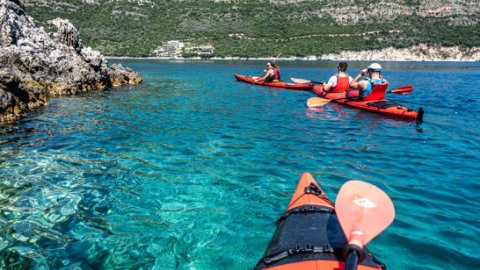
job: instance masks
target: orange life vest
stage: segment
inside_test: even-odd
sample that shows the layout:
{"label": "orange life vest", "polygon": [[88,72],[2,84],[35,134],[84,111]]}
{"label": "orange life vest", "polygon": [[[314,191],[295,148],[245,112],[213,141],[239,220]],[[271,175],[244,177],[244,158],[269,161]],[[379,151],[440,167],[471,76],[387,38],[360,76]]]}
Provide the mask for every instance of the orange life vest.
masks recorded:
{"label": "orange life vest", "polygon": [[345,91],[349,89],[349,84],[350,84],[349,80],[349,76],[343,77],[341,77],[337,76],[337,82],[336,86],[332,88],[332,91],[339,92]]}

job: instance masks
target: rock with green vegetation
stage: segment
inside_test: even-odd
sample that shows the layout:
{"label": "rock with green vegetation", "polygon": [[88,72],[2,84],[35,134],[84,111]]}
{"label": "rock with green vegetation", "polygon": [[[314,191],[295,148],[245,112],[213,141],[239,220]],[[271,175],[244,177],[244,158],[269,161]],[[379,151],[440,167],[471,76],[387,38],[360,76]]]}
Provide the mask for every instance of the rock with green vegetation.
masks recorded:
{"label": "rock with green vegetation", "polygon": [[212,44],[215,48],[214,57],[273,57],[280,54],[284,57],[293,56],[319,56],[347,51],[378,50],[386,48],[402,49],[422,44],[433,47],[458,47],[462,50],[480,47],[480,6],[477,0],[340,0],[336,1],[318,0],[244,0],[240,1],[218,0],[133,0],[126,1],[113,0],[22,0],[30,14],[45,26],[48,21],[56,17],[67,18],[75,24],[82,34],[82,39],[84,43],[111,56],[152,56],[155,49],[165,41],[178,40],[195,44]]}
{"label": "rock with green vegetation", "polygon": [[68,20],[58,18],[48,21],[57,32],[47,33],[43,27],[37,27],[31,17],[27,16],[17,1],[0,0],[0,122],[10,121],[16,119],[27,110],[46,104],[49,96],[75,94],[95,90],[102,90],[114,86],[139,83],[143,80],[140,75],[130,69],[119,66],[109,67],[105,58],[97,51],[82,45],[79,32]]}

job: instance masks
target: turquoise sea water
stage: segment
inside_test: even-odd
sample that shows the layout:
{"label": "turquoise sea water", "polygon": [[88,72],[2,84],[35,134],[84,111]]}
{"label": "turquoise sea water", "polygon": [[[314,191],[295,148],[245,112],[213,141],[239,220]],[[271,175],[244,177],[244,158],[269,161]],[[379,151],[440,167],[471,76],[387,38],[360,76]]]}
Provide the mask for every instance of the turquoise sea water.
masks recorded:
{"label": "turquoise sea water", "polygon": [[[142,85],[80,96],[52,99],[49,105],[31,113],[15,125],[0,127],[0,252],[3,268],[8,264],[26,269],[252,269],[264,251],[275,228],[274,222],[285,208],[302,172],[310,171],[333,201],[343,182],[353,178],[376,184],[390,195],[396,207],[396,218],[393,224],[369,245],[373,253],[391,269],[477,269],[480,262],[477,240],[480,233],[480,108],[479,97],[480,63],[382,63],[391,88],[409,84],[414,85],[414,93],[405,96],[391,95],[390,99],[415,109],[422,106],[426,111],[424,124],[418,125],[332,104],[313,110],[306,109],[305,102],[313,94],[251,85],[234,81],[232,73],[257,74],[263,70],[264,62],[167,62],[142,60],[128,61],[119,61],[142,73],[146,82]],[[297,77],[327,80],[336,67],[336,62],[280,62],[283,78]],[[350,72],[353,76],[368,63],[352,62]]]}

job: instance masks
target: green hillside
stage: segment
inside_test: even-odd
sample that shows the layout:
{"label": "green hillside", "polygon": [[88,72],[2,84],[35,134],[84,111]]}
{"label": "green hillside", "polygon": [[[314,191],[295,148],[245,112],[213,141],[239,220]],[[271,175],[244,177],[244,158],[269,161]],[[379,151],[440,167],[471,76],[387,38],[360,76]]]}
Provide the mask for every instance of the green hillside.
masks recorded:
{"label": "green hillside", "polygon": [[282,1],[272,4],[268,1],[227,1],[193,0],[180,1],[154,0],[121,1],[117,0],[64,0],[60,1],[24,0],[27,13],[34,18],[39,25],[44,25],[47,20],[59,17],[69,19],[80,31],[83,43],[111,56],[151,56],[154,49],[164,41],[173,40],[187,41],[199,44],[210,43],[215,47],[215,56],[233,56],[268,57],[280,54],[294,56],[318,55],[346,50],[377,49],[392,46],[400,48],[423,43],[434,45],[471,47],[480,46],[480,9],[475,1],[423,1],[409,0],[371,1],[365,0],[317,1]]}

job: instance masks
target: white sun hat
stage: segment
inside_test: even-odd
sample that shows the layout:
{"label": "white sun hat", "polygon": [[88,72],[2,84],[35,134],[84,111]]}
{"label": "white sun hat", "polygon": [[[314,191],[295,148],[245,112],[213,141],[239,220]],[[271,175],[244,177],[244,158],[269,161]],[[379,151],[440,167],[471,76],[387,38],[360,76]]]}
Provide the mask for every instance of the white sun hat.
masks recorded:
{"label": "white sun hat", "polygon": [[371,64],[366,68],[369,70],[376,72],[380,72],[382,69],[381,65],[377,63],[373,63]]}

